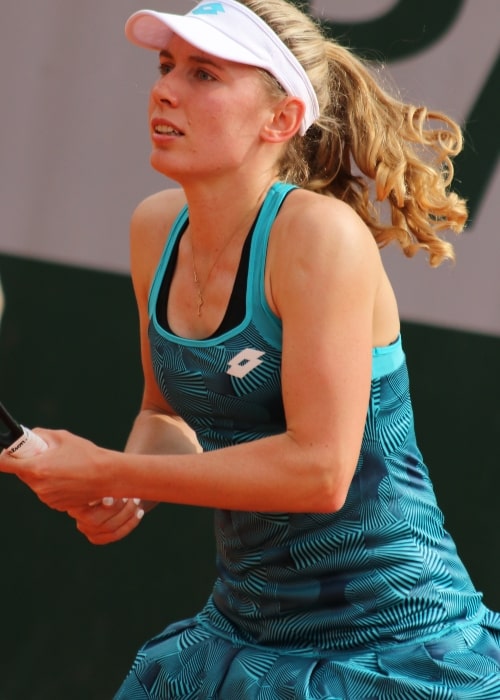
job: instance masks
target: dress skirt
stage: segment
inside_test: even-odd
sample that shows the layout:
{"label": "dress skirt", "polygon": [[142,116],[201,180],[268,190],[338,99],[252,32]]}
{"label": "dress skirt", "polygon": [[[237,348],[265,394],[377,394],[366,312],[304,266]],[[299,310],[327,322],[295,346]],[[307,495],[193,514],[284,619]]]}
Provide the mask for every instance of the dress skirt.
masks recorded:
{"label": "dress skirt", "polygon": [[356,651],[322,651],[277,648],[247,644],[234,638],[227,638],[212,628],[202,616],[172,624],[141,648],[127,677],[114,700],[406,700],[500,700],[500,615],[487,611],[480,623],[464,625],[424,640],[387,645],[383,647]]}

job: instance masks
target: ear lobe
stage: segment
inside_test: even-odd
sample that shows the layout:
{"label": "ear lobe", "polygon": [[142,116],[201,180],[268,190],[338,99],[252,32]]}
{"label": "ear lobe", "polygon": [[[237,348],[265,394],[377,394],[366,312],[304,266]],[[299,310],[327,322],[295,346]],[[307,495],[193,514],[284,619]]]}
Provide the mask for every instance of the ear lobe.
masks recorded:
{"label": "ear lobe", "polygon": [[272,118],[264,127],[262,132],[262,136],[265,141],[275,143],[281,143],[289,140],[299,131],[305,111],[305,105],[299,98],[293,97],[286,97],[275,106],[273,111]]}

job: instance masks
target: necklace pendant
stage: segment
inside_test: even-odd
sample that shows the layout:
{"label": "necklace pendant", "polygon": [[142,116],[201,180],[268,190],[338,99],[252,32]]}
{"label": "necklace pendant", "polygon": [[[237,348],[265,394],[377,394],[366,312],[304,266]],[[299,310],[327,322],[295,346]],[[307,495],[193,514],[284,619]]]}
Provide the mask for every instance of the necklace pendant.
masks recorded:
{"label": "necklace pendant", "polygon": [[197,313],[198,317],[201,317],[201,311],[204,304],[204,300],[202,295],[201,290],[198,289],[198,304]]}

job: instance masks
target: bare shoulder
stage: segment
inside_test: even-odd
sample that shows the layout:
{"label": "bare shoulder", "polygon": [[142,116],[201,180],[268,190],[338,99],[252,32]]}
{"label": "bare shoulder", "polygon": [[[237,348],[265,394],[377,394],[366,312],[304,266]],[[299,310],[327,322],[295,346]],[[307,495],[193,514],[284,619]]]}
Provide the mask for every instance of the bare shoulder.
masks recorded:
{"label": "bare shoulder", "polygon": [[132,227],[137,227],[142,228],[143,226],[157,228],[170,228],[177,215],[185,204],[186,200],[183,190],[179,188],[172,188],[163,190],[150,195],[140,202],[134,211],[132,217]]}
{"label": "bare shoulder", "polygon": [[331,266],[336,262],[362,260],[375,266],[380,265],[380,253],[372,233],[358,214],[347,204],[338,199],[299,189],[292,192],[286,201],[273,229],[273,235],[275,239],[275,248],[281,251],[287,250],[289,255],[311,256],[327,254]]}
{"label": "bare shoulder", "polygon": [[184,191],[180,189],[168,189],[156,193],[147,197],[137,206],[132,215],[130,229],[130,260],[132,277],[137,290],[147,290],[163,250],[170,231],[175,220],[185,203]]}
{"label": "bare shoulder", "polygon": [[[399,331],[399,316],[395,295],[384,268],[380,251],[372,233],[358,214],[348,205],[340,200],[297,189],[288,197],[273,227],[268,253],[268,298],[272,309],[283,319],[286,313],[293,315],[303,305],[306,309],[301,320],[310,316],[313,309],[325,318],[339,318],[340,310],[345,307],[348,318],[355,318],[362,329],[369,316],[372,330],[372,346],[385,345],[393,341]],[[335,306],[336,312],[328,311],[330,303]],[[340,323],[345,326],[345,318]]]}

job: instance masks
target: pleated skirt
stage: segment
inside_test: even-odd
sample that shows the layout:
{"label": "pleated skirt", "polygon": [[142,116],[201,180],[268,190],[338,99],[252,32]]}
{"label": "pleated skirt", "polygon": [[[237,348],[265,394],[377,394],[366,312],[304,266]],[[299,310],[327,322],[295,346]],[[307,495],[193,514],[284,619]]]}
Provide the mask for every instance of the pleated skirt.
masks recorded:
{"label": "pleated skirt", "polygon": [[487,611],[481,622],[454,627],[432,638],[418,641],[391,644],[373,649],[346,651],[318,651],[251,645],[233,638],[227,638],[198,617],[172,624],[140,649],[129,673],[113,700],[406,700],[500,700],[500,615]]}

